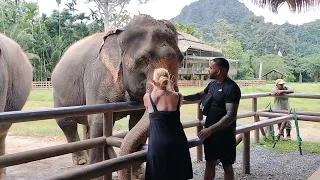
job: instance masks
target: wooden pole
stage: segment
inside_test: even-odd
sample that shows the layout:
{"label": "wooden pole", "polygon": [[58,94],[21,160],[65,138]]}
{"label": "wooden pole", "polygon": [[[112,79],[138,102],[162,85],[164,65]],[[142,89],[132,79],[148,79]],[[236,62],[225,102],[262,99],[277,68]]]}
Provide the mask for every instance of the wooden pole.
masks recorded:
{"label": "wooden pole", "polygon": [[246,174],[250,174],[250,131],[243,133],[243,173]]}
{"label": "wooden pole", "polygon": [[[113,126],[113,112],[111,111],[104,113],[103,124],[103,136],[106,138],[112,136]],[[113,147],[107,145],[107,144],[103,146],[103,161],[108,160],[111,155],[111,159],[113,155],[114,156],[115,156],[115,152],[113,153],[114,149],[113,151],[109,148],[112,148],[113,150]],[[109,173],[104,176],[103,175],[103,180],[112,180],[112,173]],[[110,155],[109,154],[110,151]]]}
{"label": "wooden pole", "polygon": [[[266,134],[264,128],[260,128],[261,133],[264,138],[266,138]],[[260,121],[260,117],[258,115],[258,121]]]}
{"label": "wooden pole", "polygon": [[266,134],[264,128],[260,128],[260,131],[263,137],[266,138]]}
{"label": "wooden pole", "polygon": [[[253,112],[257,112],[257,98],[253,98],[252,101],[252,110]],[[259,141],[259,129],[255,129],[257,130],[254,130],[254,138],[256,143],[260,142]],[[258,116],[256,115],[254,115],[254,122],[258,122],[259,120]]]}
{"label": "wooden pole", "polygon": [[241,136],[240,134],[236,139],[236,144],[237,146],[242,142],[243,138],[242,134]]}
{"label": "wooden pole", "polygon": [[[197,161],[199,162],[203,160],[203,146],[202,144],[198,146],[197,147]],[[198,120],[201,121],[203,120],[203,115],[199,107],[199,103],[198,105],[197,112]],[[201,124],[197,126],[197,136],[198,134],[203,128],[203,127]]]}

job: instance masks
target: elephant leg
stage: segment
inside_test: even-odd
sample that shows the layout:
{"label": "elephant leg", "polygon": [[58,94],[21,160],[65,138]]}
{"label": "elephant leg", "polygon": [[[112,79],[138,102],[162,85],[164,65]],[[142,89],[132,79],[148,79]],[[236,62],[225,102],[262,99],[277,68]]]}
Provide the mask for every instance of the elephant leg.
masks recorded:
{"label": "elephant leg", "polygon": [[[95,138],[104,136],[103,135],[103,114],[92,114],[94,115],[89,115],[90,133],[90,138]],[[103,161],[103,154],[104,148],[102,147],[97,147],[89,150],[89,163],[92,164]],[[105,156],[106,160],[110,159],[108,155],[108,154],[107,150],[105,153],[106,157]],[[99,178],[94,178],[94,180],[101,180],[104,178],[102,177],[97,177]]]}
{"label": "elephant leg", "polygon": [[[122,144],[121,145],[119,155],[121,156],[129,154],[137,151],[141,146],[142,143],[143,145],[146,141],[148,136],[148,132],[150,123],[149,118],[149,114],[146,110],[143,116],[139,122],[130,130],[123,140]],[[118,171],[118,179],[121,180],[126,180],[130,179],[131,176],[130,171],[131,173],[130,168],[126,168]]]}
{"label": "elephant leg", "polygon": [[[7,89],[6,85],[6,81],[3,80],[4,75],[2,74],[1,73],[3,73],[3,71],[0,71],[0,106],[0,112],[8,111],[6,109]],[[8,131],[11,126],[11,124],[1,124],[0,127],[0,156],[4,155],[5,153],[5,139],[7,135]],[[6,171],[6,170],[7,169],[4,168],[0,169],[0,180],[3,179],[5,179]],[[1,62],[0,64],[1,66]]]}
{"label": "elephant leg", "polygon": [[[80,141],[79,135],[77,131],[77,123],[75,118],[71,118],[69,117],[67,118],[59,118],[55,121],[57,121],[57,123],[62,130],[68,142],[68,143],[73,142]],[[80,151],[72,153],[72,158],[74,166],[75,165],[82,165],[87,163],[87,159],[88,159],[86,152],[87,151]]]}
{"label": "elephant leg", "polygon": [[[129,130],[130,130],[139,122],[143,115],[145,111],[146,110],[138,110],[140,111],[135,111],[130,114],[129,125]],[[132,173],[133,179],[140,179],[139,176],[143,175],[145,170],[145,167],[144,169],[143,164],[138,165],[132,166]],[[145,144],[147,142],[145,141],[143,142],[141,142],[141,144]]]}
{"label": "elephant leg", "polygon": [[[103,135],[103,115],[101,114],[92,114],[94,115],[89,115],[90,131],[90,138],[95,138],[104,136]],[[103,151],[102,153],[103,148],[101,147],[96,147],[98,148],[93,148],[89,150],[89,163],[92,164],[99,162],[103,160]]]}
{"label": "elephant leg", "polygon": [[[0,156],[5,155],[5,141],[8,131],[11,126],[11,124],[1,124],[0,127]],[[0,180],[3,179],[5,179],[6,173],[6,168],[2,168],[1,170],[0,168]]]}
{"label": "elephant leg", "polygon": [[[85,125],[81,126],[83,127],[83,138],[84,140],[89,139],[90,139],[90,136],[89,125]],[[89,155],[89,149],[86,150],[87,155]]]}

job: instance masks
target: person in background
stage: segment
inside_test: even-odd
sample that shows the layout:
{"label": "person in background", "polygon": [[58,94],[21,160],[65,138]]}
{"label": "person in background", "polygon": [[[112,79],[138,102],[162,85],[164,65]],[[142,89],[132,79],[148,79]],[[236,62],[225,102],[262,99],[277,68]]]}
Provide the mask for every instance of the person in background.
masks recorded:
{"label": "person in background", "polygon": [[[289,110],[290,108],[290,102],[288,97],[282,96],[280,95],[294,93],[294,90],[290,88],[291,87],[285,85],[285,81],[282,79],[277,79],[275,82],[276,87],[273,88],[271,93],[274,97],[274,109],[277,110]],[[291,130],[291,122],[289,121],[287,121],[286,128],[286,136],[289,140],[291,138],[291,134],[290,136]],[[281,125],[281,123],[278,124],[278,128],[280,131]],[[284,134],[282,134],[280,135],[284,137]]]}
{"label": "person in background", "polygon": [[191,159],[188,142],[181,123],[180,120],[180,109],[183,99],[182,95],[173,90],[170,80],[169,72],[163,68],[159,68],[154,71],[153,80],[153,89],[151,93],[146,93],[143,98],[146,109],[149,113],[150,125],[149,131],[148,148],[145,179],[148,180],[183,180],[192,179],[193,175]]}
{"label": "person in background", "polygon": [[228,77],[229,63],[225,58],[216,58],[211,61],[209,69],[209,78],[213,79],[203,91],[192,95],[184,96],[184,100],[189,101],[201,100],[209,91],[212,93],[212,102],[207,116],[205,122],[205,128],[199,132],[198,137],[203,140],[206,165],[204,177],[204,180],[211,180],[215,178],[215,171],[218,158],[223,165],[224,173],[224,180],[234,180],[234,174],[233,165],[236,158],[236,121],[238,108],[241,96],[241,91],[238,85]]}

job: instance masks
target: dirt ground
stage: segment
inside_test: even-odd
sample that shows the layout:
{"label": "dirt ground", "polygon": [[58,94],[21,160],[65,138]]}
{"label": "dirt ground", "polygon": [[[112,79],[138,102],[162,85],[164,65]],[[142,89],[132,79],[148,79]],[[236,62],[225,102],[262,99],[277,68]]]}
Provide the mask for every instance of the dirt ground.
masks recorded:
{"label": "dirt ground", "polygon": [[[7,168],[7,173],[6,180],[29,180],[40,179],[43,177],[52,175],[66,171],[73,168],[78,167],[72,165],[71,154],[66,154],[68,155],[59,156],[38,161],[28,163]],[[6,153],[9,154],[36,149],[57,145],[61,144],[66,143],[66,141],[60,140],[56,140],[52,138],[40,137],[30,137],[16,136],[9,134],[6,140]],[[300,133],[302,137],[303,141],[313,141],[320,142],[319,127],[313,123],[305,123],[301,125]],[[192,148],[191,153],[192,158],[195,162],[196,158],[196,148]],[[294,125],[293,126],[292,135],[292,139],[296,139],[296,135]],[[194,136],[194,134],[190,134],[189,137]],[[251,133],[252,138],[254,133]]]}

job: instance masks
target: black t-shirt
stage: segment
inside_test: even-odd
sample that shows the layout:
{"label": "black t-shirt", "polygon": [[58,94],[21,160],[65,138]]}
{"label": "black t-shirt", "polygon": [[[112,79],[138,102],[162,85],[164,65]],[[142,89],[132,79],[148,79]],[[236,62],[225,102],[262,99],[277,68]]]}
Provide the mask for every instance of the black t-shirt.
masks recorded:
{"label": "black t-shirt", "polygon": [[[241,96],[241,91],[239,87],[234,81],[229,78],[226,78],[222,83],[218,83],[214,81],[210,82],[206,88],[204,90],[205,94],[206,93],[210,90],[213,96],[213,99],[209,113],[206,119],[205,126],[206,127],[208,127],[214,124],[219,121],[222,117],[226,115],[226,109],[225,104],[228,103],[234,103],[239,104]],[[236,127],[236,121],[234,121],[230,126],[225,129],[220,131],[229,132],[234,132],[234,131]]]}

